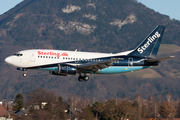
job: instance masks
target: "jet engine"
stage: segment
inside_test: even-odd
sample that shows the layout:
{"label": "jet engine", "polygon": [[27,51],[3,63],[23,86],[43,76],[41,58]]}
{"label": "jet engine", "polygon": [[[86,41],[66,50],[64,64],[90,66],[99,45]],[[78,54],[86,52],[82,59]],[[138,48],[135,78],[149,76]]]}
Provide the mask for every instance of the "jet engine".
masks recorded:
{"label": "jet engine", "polygon": [[76,75],[77,69],[75,66],[71,66],[63,65],[58,64],[58,71],[50,71],[50,74],[53,75],[59,75],[63,76],[72,75]]}

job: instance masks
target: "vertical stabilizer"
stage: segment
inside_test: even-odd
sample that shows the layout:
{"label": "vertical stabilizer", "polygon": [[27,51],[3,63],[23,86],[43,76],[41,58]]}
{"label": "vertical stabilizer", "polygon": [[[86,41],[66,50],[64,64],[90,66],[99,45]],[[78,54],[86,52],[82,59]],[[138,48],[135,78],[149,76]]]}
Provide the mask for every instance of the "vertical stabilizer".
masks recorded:
{"label": "vertical stabilizer", "polygon": [[146,57],[152,57],[156,56],[159,49],[160,44],[162,39],[165,28],[165,26],[159,25],[143,40],[138,46],[138,47],[133,50],[129,55],[135,56]]}

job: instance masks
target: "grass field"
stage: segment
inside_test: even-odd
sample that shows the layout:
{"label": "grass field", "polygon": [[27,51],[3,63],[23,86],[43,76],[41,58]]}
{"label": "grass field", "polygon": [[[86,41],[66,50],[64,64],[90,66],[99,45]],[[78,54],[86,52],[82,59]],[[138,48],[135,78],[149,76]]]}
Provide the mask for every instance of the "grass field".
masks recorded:
{"label": "grass field", "polygon": [[159,49],[158,54],[161,54],[168,53],[166,54],[173,53],[180,51],[180,47],[174,44],[161,44]]}

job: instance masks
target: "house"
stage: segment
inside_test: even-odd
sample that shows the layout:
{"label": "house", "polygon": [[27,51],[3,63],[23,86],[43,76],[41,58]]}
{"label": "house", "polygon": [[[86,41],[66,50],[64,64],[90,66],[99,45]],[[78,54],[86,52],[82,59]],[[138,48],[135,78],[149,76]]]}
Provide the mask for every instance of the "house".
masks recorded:
{"label": "house", "polygon": [[8,117],[9,116],[8,113],[5,108],[1,105],[0,106],[0,120],[6,120]]}

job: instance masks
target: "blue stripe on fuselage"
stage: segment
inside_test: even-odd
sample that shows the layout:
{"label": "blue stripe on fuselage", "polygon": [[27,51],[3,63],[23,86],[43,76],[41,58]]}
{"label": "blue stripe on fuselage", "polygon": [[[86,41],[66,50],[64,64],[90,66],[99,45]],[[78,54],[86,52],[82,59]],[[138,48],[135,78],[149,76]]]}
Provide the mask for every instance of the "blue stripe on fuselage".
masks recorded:
{"label": "blue stripe on fuselage", "polygon": [[[116,74],[121,73],[134,71],[148,68],[152,67],[150,66],[138,66],[134,67],[133,65],[133,67],[123,66],[119,67],[121,66],[110,66],[112,67],[101,69],[103,70],[98,70],[97,74]],[[50,67],[52,68],[47,68],[35,69],[37,70],[52,71],[58,71],[58,67]],[[94,73],[92,72],[87,72],[90,73]]]}
{"label": "blue stripe on fuselage", "polygon": [[148,66],[144,67],[145,66],[130,67],[126,66],[125,68],[125,66],[121,67],[117,67],[116,65],[116,67],[112,66],[111,67],[100,70],[99,70],[97,74],[114,74],[128,72],[139,70],[149,68],[152,66]]}

